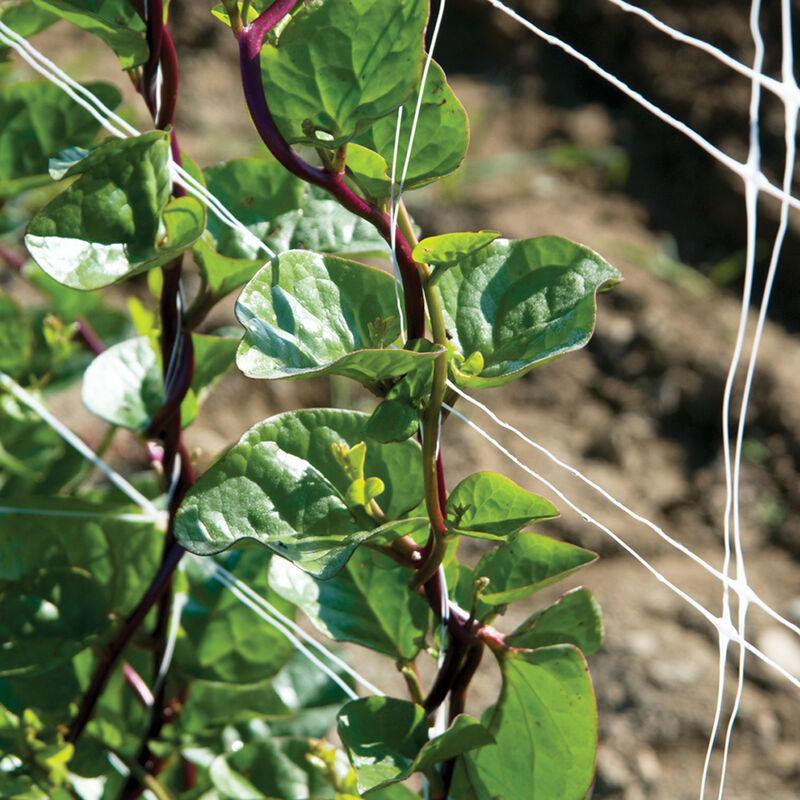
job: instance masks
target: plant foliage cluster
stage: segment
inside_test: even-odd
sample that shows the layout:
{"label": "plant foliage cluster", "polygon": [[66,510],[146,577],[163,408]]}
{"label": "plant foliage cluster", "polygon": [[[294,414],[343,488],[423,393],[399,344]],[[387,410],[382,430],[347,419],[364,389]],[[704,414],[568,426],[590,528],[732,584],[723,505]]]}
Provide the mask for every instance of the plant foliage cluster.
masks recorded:
{"label": "plant foliage cluster", "polygon": [[[153,130],[136,137],[99,139],[100,123],[54,85],[22,80],[4,50],[0,89],[0,255],[42,294],[41,305],[23,308],[4,293],[0,299],[0,792],[5,798],[134,798],[147,789],[158,798],[419,798],[406,779],[421,773],[431,798],[568,800],[585,796],[593,778],[598,723],[586,658],[602,644],[601,613],[588,590],[574,590],[506,633],[494,625],[508,607],[593,562],[593,552],[527,530],[557,513],[553,505],[498,474],[476,471],[448,490],[440,431],[460,390],[500,387],[588,341],[594,326],[596,293],[619,279],[616,270],[588,248],[551,235],[512,242],[489,230],[418,238],[389,165],[404,163],[413,125],[417,129],[403,188],[422,187],[456,170],[468,147],[467,115],[434,61],[424,73],[428,0],[228,0],[213,11],[238,40],[244,99],[266,149],[260,158],[238,158],[200,170],[182,151],[172,123],[178,84],[177,61],[162,0],[14,0],[5,4],[0,21],[26,38],[63,19],[95,35],[113,49],[153,116]],[[360,383],[377,397],[373,413],[327,408],[286,412],[257,423],[197,478],[182,438],[216,380],[235,366],[250,378],[272,380],[338,375]],[[289,618],[301,610],[324,637],[361,645],[395,664],[408,686],[408,698],[372,696],[346,701],[341,689],[297,654],[281,632],[252,613],[219,579],[223,567]],[[92,466],[25,403],[19,386],[44,403],[49,392],[80,379],[84,404],[107,425],[101,453],[121,428],[135,433],[153,470],[136,485],[161,511],[148,517],[116,488],[95,480]],[[478,720],[465,713],[466,694],[487,648],[503,674],[499,695]],[[227,228],[177,181],[171,165],[180,164],[226,205],[248,230]],[[103,289],[144,272],[151,303],[131,299],[127,314],[111,307]],[[234,291],[239,328],[210,331],[204,323],[209,310]],[[473,568],[459,561],[461,538],[482,539],[486,551]],[[416,666],[442,650],[443,656],[426,690]],[[117,88],[101,82],[87,87],[111,107],[121,102]],[[394,244],[397,274],[361,263],[367,255],[389,258]],[[197,293],[185,298],[181,275],[199,275]],[[15,245],[23,230],[29,261]]]}

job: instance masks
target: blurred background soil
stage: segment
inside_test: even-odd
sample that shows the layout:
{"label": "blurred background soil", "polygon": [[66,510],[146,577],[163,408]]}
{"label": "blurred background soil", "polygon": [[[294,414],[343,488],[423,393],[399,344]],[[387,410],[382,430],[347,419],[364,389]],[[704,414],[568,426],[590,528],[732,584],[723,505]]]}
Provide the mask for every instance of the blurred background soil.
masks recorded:
{"label": "blurred background soil", "polygon": [[[479,396],[502,418],[573,465],[720,570],[725,497],[720,412],[725,379],[735,337],[744,264],[745,218],[742,182],[691,143],[576,62],[478,0],[461,0],[448,9],[437,55],[470,116],[472,139],[465,168],[437,186],[407,195],[407,203],[424,234],[493,228],[512,238],[558,233],[596,249],[623,272],[625,282],[599,299],[597,331],[589,347],[535,371],[517,383]],[[606,616],[606,645],[590,662],[597,693],[601,740],[594,798],[673,800],[697,797],[717,691],[718,645],[716,630],[615,543],[455,418],[446,425],[445,464],[449,486],[473,470],[495,469],[555,501],[563,516],[538,530],[597,550],[602,559],[578,577],[597,595]],[[777,611],[800,625],[800,491],[796,474],[800,456],[799,215],[792,215],[748,415],[740,496],[748,582]],[[747,156],[749,81],[696,49],[681,45],[605,0],[516,0],[520,13],[581,51],[733,156]],[[208,12],[208,3],[173,0],[170,14],[183,72],[177,124],[183,149],[202,165],[260,152],[239,96],[234,39]],[[733,739],[725,798],[787,800],[800,796],[800,692],[749,655],[744,695]],[[204,465],[255,422],[281,410],[335,403],[370,409],[372,401],[345,383],[326,381],[263,383],[231,375],[221,383],[190,433],[190,443]],[[460,408],[530,467],[552,479],[569,498],[642,554],[654,567],[716,614],[722,609],[720,583],[649,531],[465,403]],[[641,5],[661,19],[747,63],[754,57],[746,4],[714,0],[652,0]],[[99,63],[68,28],[58,27],[39,38],[40,47],[75,76],[124,80],[112,55]],[[747,637],[792,673],[800,676],[800,641],[761,612],[751,608]],[[765,173],[779,181],[783,157],[783,106],[765,91],[760,119]],[[756,297],[760,295],[777,220],[777,204],[766,200],[759,216]],[[761,22],[766,45],[766,72],[776,75],[780,65],[779,0],[765,0]],[[472,693],[473,713],[495,696],[498,674],[490,671]],[[93,424],[71,394],[61,408],[91,441]],[[395,680],[392,667],[377,661],[365,667],[380,684]],[[729,647],[726,710],[735,684],[737,648]],[[509,628],[548,598],[538,596],[499,627]],[[122,441],[112,456],[121,460],[140,451]],[[478,548],[465,542],[465,556],[477,558]]]}

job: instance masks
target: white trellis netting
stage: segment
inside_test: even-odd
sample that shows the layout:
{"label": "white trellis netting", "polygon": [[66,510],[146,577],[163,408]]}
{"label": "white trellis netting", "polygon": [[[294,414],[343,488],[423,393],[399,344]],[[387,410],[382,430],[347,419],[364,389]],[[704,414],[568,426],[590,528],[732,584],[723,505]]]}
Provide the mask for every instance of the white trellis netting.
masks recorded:
{"label": "white trellis netting", "polygon": [[[570,498],[570,491],[559,482],[545,481],[527,461],[534,456],[510,453],[479,425],[457,411],[478,433],[544,484],[581,517],[611,537],[655,577],[710,623],[717,632],[719,647],[718,692],[714,717],[709,722],[709,744],[702,776],[698,776],[701,799],[708,793],[709,769],[719,728],[726,730],[720,756],[722,777],[715,793],[722,799],[733,727],[739,710],[748,651],[777,671],[790,683],[800,688],[800,680],[769,658],[747,638],[747,612],[753,604],[798,636],[800,630],[770,607],[748,583],[739,512],[742,451],[749,399],[769,301],[791,209],[800,209],[800,200],[791,193],[795,158],[795,143],[800,94],[794,75],[791,0],[781,0],[782,54],[780,79],[763,73],[765,49],[759,26],[761,2],[753,0],[748,11],[754,50],[753,64],[744,65],[709,43],[684,34],[646,11],[621,0],[607,0],[624,12],[637,15],[681,47],[699,48],[750,81],[750,122],[748,155],[740,162],[567,43],[551,35],[499,0],[486,1],[553,47],[560,48],[668,125],[685,135],[743,182],[747,220],[747,252],[745,281],[737,334],[721,409],[727,505],[720,523],[724,542],[723,569],[716,569],[653,523],[626,506],[562,460],[492,414],[491,410],[460,392],[462,398],[565,471],[570,478],[580,480],[711,575],[719,584],[723,611],[717,615],[662,574],[621,535],[580,509]],[[0,42],[15,49],[32,67],[68,92],[76,101],[91,111],[113,135],[124,136],[138,133],[0,22]],[[748,331],[748,310],[750,306],[756,253],[756,214],[762,193],[780,201],[780,220],[772,245],[768,275],[755,328]],[[781,185],[771,182],[761,169],[759,111],[764,90],[779,98],[784,108],[785,156]],[[178,169],[177,179],[202,198],[224,222],[251,235],[219,202]],[[725,715],[724,688],[728,655],[732,644],[739,646],[738,679],[733,702]],[[247,587],[220,569],[214,575],[259,614],[272,614]],[[445,2],[439,4],[431,48],[435,45]],[[403,181],[400,177],[398,194],[392,197],[391,214],[396,218]],[[738,417],[737,433],[732,442],[729,432],[731,416]],[[399,165],[395,157],[391,173],[404,175],[408,164]],[[736,378],[744,373],[743,389],[735,392]],[[357,677],[368,692],[379,692],[377,688]],[[17,393],[22,391],[2,376],[4,385]],[[732,415],[735,395],[739,397],[737,412]],[[152,516],[153,508],[142,506],[146,514]],[[749,359],[744,367],[744,354],[749,348]],[[279,626],[287,622],[270,618]]]}

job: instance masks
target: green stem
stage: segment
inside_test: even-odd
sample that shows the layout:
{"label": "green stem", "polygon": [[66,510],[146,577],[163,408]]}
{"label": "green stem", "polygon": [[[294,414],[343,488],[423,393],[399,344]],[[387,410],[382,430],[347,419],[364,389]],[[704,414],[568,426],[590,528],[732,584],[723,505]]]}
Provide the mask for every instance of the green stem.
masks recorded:
{"label": "green stem", "polygon": [[418,705],[423,706],[425,697],[414,662],[397,662],[397,668],[401,673],[406,683],[410,695],[413,701]]}
{"label": "green stem", "polygon": [[[422,415],[422,453],[426,507],[431,524],[432,542],[425,562],[415,575],[412,586],[417,587],[425,584],[438,570],[447,549],[447,530],[442,505],[444,501],[440,488],[442,483],[438,459],[441,413],[447,385],[447,351],[435,359],[431,394]],[[438,291],[430,280],[430,272],[426,264],[420,264],[419,268],[424,296],[428,312],[434,344],[445,346],[447,339],[441,302]],[[404,204],[401,200],[398,221],[399,228],[414,247],[416,238]]]}

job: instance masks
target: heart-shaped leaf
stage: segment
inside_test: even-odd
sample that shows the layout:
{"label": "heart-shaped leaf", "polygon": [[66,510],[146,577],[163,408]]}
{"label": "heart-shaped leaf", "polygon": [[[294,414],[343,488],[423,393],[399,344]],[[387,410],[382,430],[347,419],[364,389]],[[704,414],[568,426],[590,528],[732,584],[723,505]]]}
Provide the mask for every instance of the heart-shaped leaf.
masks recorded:
{"label": "heart-shaped leaf", "polygon": [[489,585],[479,593],[481,600],[492,605],[505,605],[523,598],[564,578],[597,559],[597,554],[582,548],[532,533],[519,533],[500,547],[491,551],[482,557],[475,569],[475,578],[484,577],[489,579]]}
{"label": "heart-shaped leaf", "polygon": [[242,292],[236,307],[237,316],[247,332],[237,354],[237,366],[248,376],[258,378],[286,378],[333,374],[348,376],[373,388],[379,381],[402,376],[417,369],[430,369],[433,360],[442,349],[421,352],[388,346],[401,335],[394,280],[388,273],[334,256],[327,256],[307,251],[290,251],[274,259],[255,275]]}
{"label": "heart-shaped leaf", "polygon": [[368,440],[364,432],[367,415],[350,411],[318,409],[290,412],[273,417],[254,426],[202,476],[188,494],[178,514],[175,527],[176,537],[187,549],[201,555],[215,554],[245,539],[255,539],[316,577],[330,578],[342,568],[359,543],[370,536],[376,525],[362,510],[348,508],[344,498],[351,481],[333,453],[340,440],[350,447],[367,440],[365,474],[382,479],[385,488],[381,496],[381,508],[390,519],[399,518],[421,500],[423,488],[420,473],[420,452],[417,444],[410,441],[385,445]]}
{"label": "heart-shaped leaf", "polygon": [[503,539],[533,522],[558,517],[558,511],[550,502],[523,489],[509,479],[496,473],[480,472],[469,476],[459,483],[448,497],[446,508],[448,524],[455,532],[479,538]]}
{"label": "heart-shaped leaf", "polygon": [[277,47],[263,47],[260,61],[265,94],[272,114],[283,136],[290,142],[305,142],[324,147],[336,148],[366,129],[372,121],[390,113],[407,99],[419,81],[423,52],[423,36],[428,14],[428,4],[423,0],[400,0],[391,4],[360,0],[329,0],[307,5],[298,12],[280,34]]}
{"label": "heart-shaped leaf", "polygon": [[[436,62],[432,61],[429,69],[417,120],[414,140],[403,189],[411,189],[423,186],[456,170],[464,158],[468,144],[469,132],[466,112],[447,83],[444,73]],[[357,141],[377,152],[389,166],[393,161],[395,144],[397,140],[397,156],[395,182],[399,184],[402,174],[414,125],[419,93],[419,86],[404,104],[399,134],[398,135],[396,115],[386,116],[376,121]],[[382,197],[388,197],[390,185],[388,179]]]}
{"label": "heart-shaped leaf", "polygon": [[598,602],[589,590],[581,588],[567,593],[554,604],[536,612],[514,631],[507,641],[515,647],[535,649],[561,643],[574,644],[587,657],[597,651],[603,644],[604,630],[602,615]]}
{"label": "heart-shaped leaf", "polygon": [[135,138],[109,141],[75,164],[65,176],[79,175],[78,180],[39,211],[29,224],[25,238],[26,247],[42,269],[59,282],[73,288],[86,290],[100,288],[136,273],[165,263],[190,246],[205,229],[205,209],[196,199],[187,197],[170,200],[169,145],[168,134],[156,131]]}
{"label": "heart-shaped leaf", "polygon": [[[163,375],[162,366],[153,341],[148,337],[142,336],[122,342],[109,348],[95,358],[84,373],[82,399],[88,409],[110,423],[134,431],[145,430],[162,406],[164,397]],[[191,384],[192,393],[183,406],[182,423],[187,426],[196,417],[198,398],[208,386],[233,366],[234,356],[239,337],[222,337],[193,334],[192,339],[197,366]]]}
{"label": "heart-shaped leaf", "polygon": [[408,594],[408,575],[391,561],[360,549],[355,552],[344,569],[335,577],[328,580],[316,580],[284,560],[276,559],[271,563],[269,580],[271,588],[285,599],[299,607],[322,633],[337,641],[351,641],[399,660],[412,660],[423,646],[428,624],[428,608],[422,597]]}
{"label": "heart-shaped leaf", "polygon": [[453,344],[464,358],[478,351],[483,358],[483,368],[478,376],[459,371],[456,361],[450,363],[458,385],[478,388],[502,385],[521,376],[534,367],[586,344],[593,331],[595,319],[595,294],[603,285],[619,281],[619,273],[592,250],[558,237],[545,236],[521,241],[497,240],[462,260],[443,274],[437,285],[441,294],[446,324]]}
{"label": "heart-shaped leaf", "polygon": [[506,800],[574,800],[585,797],[593,780],[597,739],[597,717],[592,685],[585,661],[577,649],[568,644],[540,649],[529,653],[508,653],[500,660],[503,679],[502,693],[488,720],[488,727],[497,743],[465,754],[457,760],[449,796],[463,800],[483,800],[502,797]]}

